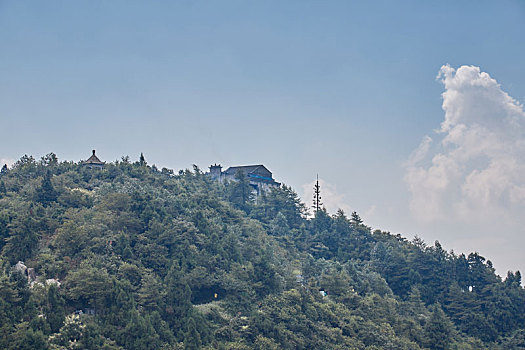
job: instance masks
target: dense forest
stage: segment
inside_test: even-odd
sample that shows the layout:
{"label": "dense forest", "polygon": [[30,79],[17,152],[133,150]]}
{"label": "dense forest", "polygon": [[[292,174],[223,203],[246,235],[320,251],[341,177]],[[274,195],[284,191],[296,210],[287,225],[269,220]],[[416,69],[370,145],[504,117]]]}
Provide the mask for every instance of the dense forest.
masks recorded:
{"label": "dense forest", "polygon": [[89,169],[78,163],[59,160],[52,152],[39,160],[25,155],[10,168],[2,167],[0,178],[0,349],[378,349],[525,349],[525,295],[519,272],[509,272],[504,279],[496,275],[492,263],[476,253],[465,255],[447,251],[437,241],[431,246],[417,237],[411,240],[379,230],[372,231],[355,212],[330,215],[323,208],[311,215],[292,188],[283,185],[254,197],[248,183],[243,178],[227,183],[214,182],[198,168],[176,172],[148,165],[144,157],[134,163],[127,157],[98,169]]}

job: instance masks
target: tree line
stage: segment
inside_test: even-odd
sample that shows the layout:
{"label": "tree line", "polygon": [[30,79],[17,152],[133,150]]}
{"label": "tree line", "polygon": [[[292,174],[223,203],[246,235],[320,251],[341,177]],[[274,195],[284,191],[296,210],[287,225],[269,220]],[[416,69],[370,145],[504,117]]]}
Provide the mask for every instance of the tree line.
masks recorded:
{"label": "tree line", "polygon": [[[39,160],[24,155],[12,168],[4,167],[0,172],[0,347],[7,349],[460,349],[521,349],[525,347],[525,295],[519,271],[509,272],[504,279],[496,275],[492,263],[476,253],[464,255],[446,251],[438,242],[428,245],[417,237],[411,240],[379,230],[372,231],[354,211],[349,216],[341,210],[332,216],[319,204],[314,216],[309,216],[307,207],[292,188],[284,185],[254,197],[248,182],[240,175],[236,181],[221,183],[213,181],[197,167],[177,172],[147,164],[143,154],[136,163],[128,157],[105,165],[103,169],[87,169],[80,163],[61,161],[52,152]],[[34,274],[21,270],[19,260]]]}

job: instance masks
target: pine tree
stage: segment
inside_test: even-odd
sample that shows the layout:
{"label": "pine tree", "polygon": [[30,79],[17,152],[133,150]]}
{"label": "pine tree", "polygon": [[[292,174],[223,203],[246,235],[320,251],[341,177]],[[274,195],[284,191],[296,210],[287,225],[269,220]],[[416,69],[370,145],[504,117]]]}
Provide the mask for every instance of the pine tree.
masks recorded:
{"label": "pine tree", "polygon": [[50,326],[50,330],[54,333],[58,332],[61,327],[62,327],[65,314],[65,302],[63,298],[59,293],[56,285],[52,284],[49,288],[47,294],[47,302],[44,307],[44,311],[46,316],[46,319]]}
{"label": "pine tree", "polygon": [[287,223],[286,217],[280,212],[279,211],[277,215],[270,223],[270,232],[277,236],[284,236],[288,234],[290,229]]}
{"label": "pine tree", "polygon": [[6,187],[4,182],[2,181],[0,181],[0,198],[7,193]]}
{"label": "pine tree", "polygon": [[199,333],[197,330],[196,324],[193,318],[191,317],[190,317],[187,324],[186,331],[184,334],[184,343],[185,349],[192,350],[197,350],[201,348],[202,344],[201,338]]}
{"label": "pine tree", "polygon": [[139,160],[139,165],[142,166],[146,166],[147,164],[147,163],[144,156],[142,152],[141,152]]}
{"label": "pine tree", "polygon": [[56,166],[58,163],[58,158],[55,153],[50,152],[52,153],[47,154],[41,158],[40,164],[46,166]]}
{"label": "pine tree", "polygon": [[362,224],[363,222],[363,221],[360,217],[356,211],[353,211],[351,215],[351,223],[357,226]]}
{"label": "pine tree", "polygon": [[51,182],[51,174],[48,170],[45,175],[42,181],[42,183],[37,193],[37,200],[42,203],[45,204],[52,202],[57,200],[58,195],[53,186]]}
{"label": "pine tree", "polygon": [[315,212],[318,212],[320,209],[321,211],[322,205],[320,191],[320,186],[318,176],[317,174],[316,182],[314,186],[314,192],[313,207]]}
{"label": "pine tree", "polygon": [[191,290],[188,285],[184,280],[178,263],[173,263],[165,279],[166,289],[166,311],[165,320],[170,324],[171,328],[177,331],[178,338],[183,338],[184,336],[183,332],[184,326],[192,314],[191,294]]}
{"label": "pine tree", "polygon": [[448,348],[453,339],[454,331],[454,327],[452,323],[444,313],[440,305],[437,304],[433,306],[433,312],[430,318],[427,322],[424,328],[426,345],[432,350],[443,350]]}
{"label": "pine tree", "polygon": [[250,210],[250,204],[254,201],[254,196],[253,191],[245,174],[245,173],[239,170],[235,176],[235,180],[230,185],[230,201],[238,208],[247,212]]}

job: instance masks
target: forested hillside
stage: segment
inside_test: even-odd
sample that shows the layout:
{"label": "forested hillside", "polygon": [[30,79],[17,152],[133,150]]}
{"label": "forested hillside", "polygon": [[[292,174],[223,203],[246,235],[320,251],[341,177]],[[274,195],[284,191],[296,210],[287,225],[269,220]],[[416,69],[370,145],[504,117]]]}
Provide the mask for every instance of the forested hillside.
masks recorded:
{"label": "forested hillside", "polygon": [[0,176],[0,349],[422,349],[525,349],[525,295],[519,272],[509,272],[503,280],[496,275],[491,262],[478,254],[459,255],[446,251],[437,241],[431,246],[417,238],[410,240],[387,232],[371,231],[355,212],[348,215],[341,211],[332,216],[322,209],[312,218],[306,217],[306,207],[291,188],[283,186],[254,199],[245,180],[223,184],[212,181],[197,168],[178,172],[147,165],[145,160],[133,163],[126,157],[101,169],[89,169],[75,162],[59,162],[54,153],[37,160],[25,155],[10,169],[3,167]]}

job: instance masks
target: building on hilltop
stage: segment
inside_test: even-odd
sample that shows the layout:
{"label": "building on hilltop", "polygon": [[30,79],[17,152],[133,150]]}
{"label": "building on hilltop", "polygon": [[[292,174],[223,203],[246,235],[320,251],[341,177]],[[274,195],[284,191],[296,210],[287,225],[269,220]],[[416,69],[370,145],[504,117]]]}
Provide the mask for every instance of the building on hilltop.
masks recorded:
{"label": "building on hilltop", "polygon": [[95,154],[95,150],[92,150],[92,154],[90,158],[83,162],[83,166],[92,169],[101,169],[104,167],[105,163],[106,162],[102,162]]}
{"label": "building on hilltop", "polygon": [[272,173],[262,164],[257,165],[237,166],[230,167],[225,171],[223,173],[221,165],[214,164],[209,167],[210,171],[208,174],[212,179],[220,182],[229,181],[236,181],[236,177],[238,172],[242,173],[248,181],[250,185],[258,195],[263,191],[267,190],[272,187],[279,187],[281,184],[273,179]]}

